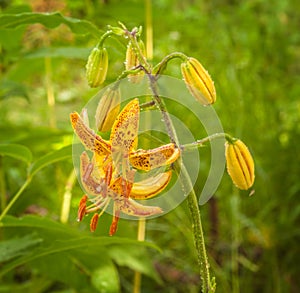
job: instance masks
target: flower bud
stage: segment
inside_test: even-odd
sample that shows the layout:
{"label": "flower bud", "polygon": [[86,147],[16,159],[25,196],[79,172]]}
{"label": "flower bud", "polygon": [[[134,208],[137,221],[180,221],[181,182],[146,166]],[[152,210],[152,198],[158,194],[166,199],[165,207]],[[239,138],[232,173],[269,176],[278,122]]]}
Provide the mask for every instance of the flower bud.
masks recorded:
{"label": "flower bud", "polygon": [[[131,70],[138,66],[140,64],[139,61],[138,57],[133,46],[131,42],[130,41],[127,47],[126,56],[125,66],[126,70]],[[140,70],[139,72],[133,74],[129,74],[128,77],[129,81],[133,83],[137,83],[141,81],[142,80],[144,75],[144,71]],[[141,50],[142,55],[144,56],[146,55],[144,43],[140,40],[138,43]]]}
{"label": "flower bud", "polygon": [[227,166],[227,170],[233,182],[239,189],[246,190],[250,188],[253,185],[255,176],[254,171],[254,162],[252,157],[246,145],[240,140],[236,140],[232,142],[226,141],[225,146],[225,154]]}
{"label": "flower bud", "polygon": [[205,105],[212,104],[216,101],[216,93],[214,83],[211,78],[209,74],[201,64],[198,60],[190,56],[185,62],[181,64],[181,71],[185,81],[186,85],[190,92],[200,103]]}
{"label": "flower bud", "polygon": [[120,109],[121,96],[119,88],[108,88],[104,93],[99,102],[96,111],[96,116],[95,114],[96,121],[96,125],[97,129],[101,132],[105,132],[110,130],[119,113]]}
{"label": "flower bud", "polygon": [[103,83],[106,77],[108,66],[108,54],[106,49],[104,48],[99,48],[95,47],[90,54],[86,65],[86,75],[88,82],[89,86],[93,88],[97,87]]}

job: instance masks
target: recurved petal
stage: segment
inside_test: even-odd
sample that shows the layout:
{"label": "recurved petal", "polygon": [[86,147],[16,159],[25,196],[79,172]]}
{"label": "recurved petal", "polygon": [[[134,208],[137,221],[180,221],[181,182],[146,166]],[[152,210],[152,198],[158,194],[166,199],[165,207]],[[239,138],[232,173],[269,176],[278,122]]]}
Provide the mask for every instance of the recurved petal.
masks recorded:
{"label": "recurved petal", "polygon": [[127,153],[132,150],[132,149],[136,143],[138,133],[139,121],[139,103],[138,99],[133,99],[125,106],[118,116],[113,125],[112,128],[110,137],[112,148]]}
{"label": "recurved petal", "polygon": [[135,168],[141,170],[147,171],[163,166],[168,165],[172,163],[177,160],[180,155],[180,150],[176,147],[174,143],[170,143],[160,147],[148,150],[143,150],[143,149],[135,151],[130,153],[129,158],[131,165]]}
{"label": "recurved petal", "polygon": [[90,162],[90,160],[86,152],[85,153],[84,151],[80,157],[80,175],[82,184],[84,188],[89,194],[94,195],[99,195],[102,191],[103,180],[98,180],[93,176],[94,168],[94,164]]}
{"label": "recurved petal", "polygon": [[74,130],[74,131],[86,149],[88,149],[97,153],[100,155],[107,155],[111,153],[111,146],[109,142],[103,139],[99,136],[95,134],[93,130],[92,130],[88,127],[86,125],[80,116],[77,112],[74,112],[70,114],[71,123]]}
{"label": "recurved petal", "polygon": [[156,176],[152,176],[144,180],[136,182],[133,184],[130,195],[131,198],[140,200],[143,199],[148,199],[153,197],[164,190],[167,186],[171,179],[172,173],[173,172],[169,171],[168,172],[160,173]]}
{"label": "recurved petal", "polygon": [[148,206],[137,203],[137,202],[130,198],[127,198],[122,201],[118,202],[116,202],[117,205],[119,210],[128,215],[143,217],[156,215],[160,214],[164,211],[159,207],[153,206]]}

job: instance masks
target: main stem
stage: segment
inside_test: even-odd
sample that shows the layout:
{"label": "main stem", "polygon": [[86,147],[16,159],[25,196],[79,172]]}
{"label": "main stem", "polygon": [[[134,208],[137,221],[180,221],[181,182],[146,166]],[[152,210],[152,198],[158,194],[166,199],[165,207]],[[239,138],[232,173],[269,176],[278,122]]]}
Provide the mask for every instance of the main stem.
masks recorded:
{"label": "main stem", "polygon": [[[188,198],[188,204],[191,215],[195,247],[197,251],[199,268],[200,268],[200,277],[202,281],[202,293],[214,293],[216,286],[214,278],[210,280],[209,265],[205,245],[200,213],[197,196],[194,191],[192,182],[185,166],[183,163],[175,162],[175,168],[178,172],[178,176],[182,185],[185,194],[189,193]],[[173,124],[164,102],[159,96],[156,81],[156,76],[151,73],[151,67],[142,54],[138,54],[138,58],[140,63],[144,68],[150,82],[150,88],[153,95],[153,99],[158,107],[162,115],[164,123],[165,123],[168,135],[171,141],[179,148],[180,144],[176,132],[176,130]],[[140,51],[136,38],[133,34],[127,33],[129,38],[137,52]],[[178,57],[182,58],[185,56],[177,56],[177,54],[171,57]]]}
{"label": "main stem", "polygon": [[[137,240],[139,241],[143,241],[145,240],[146,222],[145,218],[139,218],[138,225],[138,235]],[[134,274],[134,284],[133,293],[140,293],[141,291],[141,284],[142,276],[140,272],[139,271],[135,271]]]}
{"label": "main stem", "polygon": [[[146,14],[145,16],[146,20],[146,55],[148,59],[148,60],[152,60],[153,54],[153,36],[152,19],[152,15],[151,0],[146,0],[145,5],[146,3],[146,10],[145,8]],[[140,241],[145,241],[146,223],[146,222],[145,218],[139,218],[138,225],[138,233],[137,240]],[[135,270],[134,275],[134,284],[133,293],[140,293],[141,291],[141,286],[142,276],[141,272]],[[150,125],[150,121],[151,117],[152,116],[148,115],[146,121],[146,123]],[[135,45],[139,45],[136,42],[136,38],[135,40]],[[140,49],[139,52],[141,53]],[[141,54],[138,55],[141,56]]]}
{"label": "main stem", "polygon": [[[205,245],[204,237],[201,220],[201,216],[197,197],[194,191],[192,183],[189,175],[185,166],[182,161],[181,165],[177,162],[175,165],[176,169],[178,172],[178,176],[181,181],[182,187],[185,193],[189,192],[188,199],[188,205],[191,215],[192,225],[194,238],[194,242],[197,252],[198,259],[198,263],[200,268],[200,277],[202,281],[202,293],[210,293],[215,292],[215,286],[214,279],[212,280],[210,279],[209,266]],[[157,90],[155,78],[154,76],[149,74],[150,83],[150,87],[152,91],[154,99],[162,114],[167,130],[170,140],[178,146],[180,146],[176,131],[169,114],[163,101],[160,97]]]}

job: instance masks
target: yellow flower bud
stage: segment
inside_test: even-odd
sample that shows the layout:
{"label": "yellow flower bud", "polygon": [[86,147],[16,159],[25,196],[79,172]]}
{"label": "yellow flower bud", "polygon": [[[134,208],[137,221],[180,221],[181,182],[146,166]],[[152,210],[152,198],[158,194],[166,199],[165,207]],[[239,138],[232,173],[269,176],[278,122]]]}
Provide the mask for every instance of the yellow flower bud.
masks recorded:
{"label": "yellow flower bud", "polygon": [[105,80],[107,72],[108,66],[108,54],[106,49],[104,48],[99,48],[95,47],[90,54],[86,65],[86,75],[88,82],[89,86],[93,88],[98,86],[102,84]]}
{"label": "yellow flower bud", "polygon": [[[133,46],[131,42],[130,41],[127,47],[126,56],[125,66],[126,70],[131,70],[138,66],[140,64],[136,53]],[[128,77],[129,81],[133,83],[137,83],[141,81],[142,80],[144,75],[144,71],[142,70],[140,70],[140,71],[134,74],[129,74]],[[138,42],[143,56],[145,56],[146,55],[144,43],[141,40]]]}
{"label": "yellow flower bud", "polygon": [[253,185],[255,176],[254,171],[254,162],[252,157],[246,145],[240,140],[236,140],[232,142],[226,141],[225,146],[225,154],[227,166],[227,170],[233,182],[239,189],[246,190],[250,188]]}
{"label": "yellow flower bud", "polygon": [[99,102],[96,111],[96,116],[95,114],[96,122],[96,126],[99,131],[104,132],[109,131],[117,117],[120,110],[120,106],[121,98],[120,89],[118,88],[108,88],[104,93]]}
{"label": "yellow flower bud", "polygon": [[211,78],[209,74],[201,64],[198,60],[190,56],[185,62],[181,64],[181,71],[184,78],[186,84],[190,92],[200,103],[205,105],[212,104],[216,101],[216,93],[214,83]]}

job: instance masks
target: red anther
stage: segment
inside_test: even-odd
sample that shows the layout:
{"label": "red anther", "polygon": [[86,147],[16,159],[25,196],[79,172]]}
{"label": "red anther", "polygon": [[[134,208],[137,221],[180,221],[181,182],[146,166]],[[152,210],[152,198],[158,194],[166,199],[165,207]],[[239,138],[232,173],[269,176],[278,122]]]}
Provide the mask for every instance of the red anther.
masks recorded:
{"label": "red anther", "polygon": [[77,217],[78,222],[79,220],[80,222],[85,215],[86,213],[86,203],[88,199],[88,197],[89,196],[85,195],[81,198],[79,205]]}
{"label": "red anther", "polygon": [[108,165],[105,171],[106,175],[105,173],[106,182],[107,186],[109,186],[111,181],[112,175],[112,165],[111,163],[109,164]]}
{"label": "red anther", "polygon": [[95,231],[98,223],[99,215],[97,212],[96,214],[94,214],[91,220],[90,225],[90,231],[93,232]]}
{"label": "red anther", "polygon": [[88,196],[86,195],[84,195],[81,199],[79,205],[80,206],[84,204],[86,204],[87,200],[88,200]]}
{"label": "red anther", "polygon": [[110,227],[109,235],[112,236],[116,233],[119,219],[119,215],[120,213],[119,211],[115,213],[118,215],[114,215],[112,223]]}

